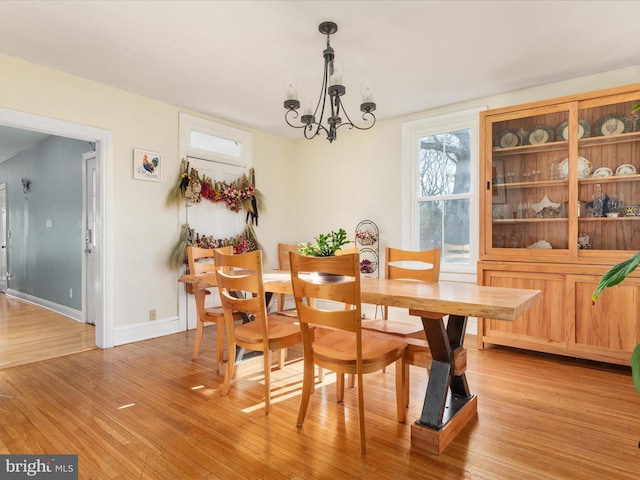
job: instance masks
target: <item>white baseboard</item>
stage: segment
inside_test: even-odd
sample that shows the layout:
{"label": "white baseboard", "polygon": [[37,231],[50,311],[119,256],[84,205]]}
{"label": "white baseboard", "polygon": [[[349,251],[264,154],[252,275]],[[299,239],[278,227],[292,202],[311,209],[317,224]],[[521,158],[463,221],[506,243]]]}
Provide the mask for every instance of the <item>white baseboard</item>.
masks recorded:
{"label": "white baseboard", "polygon": [[12,289],[8,289],[6,293],[7,296],[13,297],[49,310],[74,320],[78,322],[82,322],[82,312],[78,310],[43,299]]}
{"label": "white baseboard", "polygon": [[172,334],[179,332],[179,320],[177,316],[165,319],[161,319],[120,327],[116,327],[114,333],[114,346],[126,344]]}

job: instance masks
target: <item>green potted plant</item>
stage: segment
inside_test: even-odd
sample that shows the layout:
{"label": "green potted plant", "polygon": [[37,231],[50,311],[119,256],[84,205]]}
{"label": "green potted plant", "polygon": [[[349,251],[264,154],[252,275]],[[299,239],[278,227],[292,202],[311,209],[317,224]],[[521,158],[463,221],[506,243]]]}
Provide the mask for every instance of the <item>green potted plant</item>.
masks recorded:
{"label": "green potted plant", "polygon": [[[630,258],[611,267],[601,278],[598,286],[592,295],[592,301],[595,302],[602,291],[606,288],[611,287],[620,283],[630,274],[635,270],[640,263],[640,252],[637,252]],[[636,389],[640,394],[640,344],[637,344],[633,352],[631,358],[631,368],[633,381]],[[636,106],[640,109],[640,103]]]}
{"label": "green potted plant", "polygon": [[332,256],[345,245],[349,243],[345,229],[340,228],[338,232],[332,231],[326,234],[319,234],[316,238],[316,242],[313,244],[301,243],[298,245],[298,249],[301,254],[308,256],[325,257]]}

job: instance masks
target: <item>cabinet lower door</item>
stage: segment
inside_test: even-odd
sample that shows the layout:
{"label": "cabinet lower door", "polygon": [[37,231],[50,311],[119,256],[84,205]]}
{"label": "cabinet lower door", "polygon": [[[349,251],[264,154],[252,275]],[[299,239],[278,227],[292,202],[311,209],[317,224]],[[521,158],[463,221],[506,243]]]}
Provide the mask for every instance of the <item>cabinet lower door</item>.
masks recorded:
{"label": "cabinet lower door", "polygon": [[604,290],[594,304],[590,298],[597,286],[601,277],[589,275],[567,275],[567,286],[569,294],[574,298],[575,312],[569,312],[571,317],[575,318],[575,328],[568,346],[570,351],[577,356],[628,365],[632,351],[640,340],[640,279],[628,278],[621,284]]}
{"label": "cabinet lower door", "polygon": [[491,343],[552,353],[558,353],[567,349],[567,324],[566,320],[567,296],[565,292],[566,274],[527,272],[501,271],[483,270],[483,285],[540,290],[543,291],[543,300],[521,317],[512,322],[484,319],[479,332],[479,344]]}

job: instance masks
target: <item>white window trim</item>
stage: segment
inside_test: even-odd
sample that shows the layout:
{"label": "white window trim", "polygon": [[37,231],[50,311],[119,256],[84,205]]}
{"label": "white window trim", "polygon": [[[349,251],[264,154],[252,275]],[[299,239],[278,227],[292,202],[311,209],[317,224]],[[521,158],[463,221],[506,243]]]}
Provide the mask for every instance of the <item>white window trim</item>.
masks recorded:
{"label": "white window trim", "polygon": [[[250,167],[252,164],[252,133],[228,126],[224,125],[202,118],[180,112],[179,116],[180,130],[180,141],[181,159],[190,156],[221,163]],[[222,154],[215,154],[209,151],[199,149],[191,147],[191,131],[196,131],[237,142],[242,144],[241,154],[240,158]]]}
{"label": "white window trim", "polygon": [[471,178],[469,203],[470,213],[469,231],[470,245],[469,265],[441,263],[441,276],[443,280],[475,281],[477,269],[476,265],[479,257],[479,200],[478,183],[479,161],[479,113],[488,107],[484,106],[476,108],[422,119],[404,123],[402,127],[402,191],[407,193],[402,198],[402,248],[412,250],[419,249],[418,218],[418,206],[417,202],[418,186],[418,152],[415,147],[420,138],[445,132],[466,129],[470,129],[471,139]]}

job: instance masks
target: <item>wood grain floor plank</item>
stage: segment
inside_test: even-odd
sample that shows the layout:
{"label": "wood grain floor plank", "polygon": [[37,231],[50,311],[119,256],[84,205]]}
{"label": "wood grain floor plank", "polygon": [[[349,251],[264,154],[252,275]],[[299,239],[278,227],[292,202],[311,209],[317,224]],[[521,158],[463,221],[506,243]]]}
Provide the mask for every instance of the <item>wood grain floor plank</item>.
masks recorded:
{"label": "wood grain floor plank", "polygon": [[81,323],[51,311],[12,297],[0,293],[0,369],[39,361],[97,348],[95,344],[95,329],[93,325]]}

